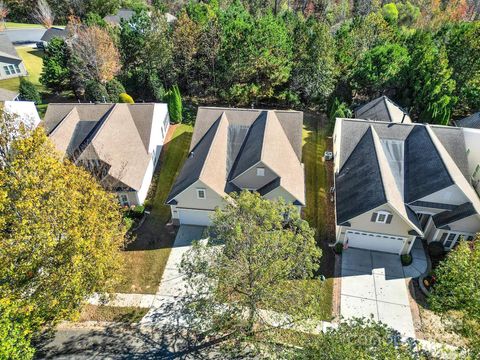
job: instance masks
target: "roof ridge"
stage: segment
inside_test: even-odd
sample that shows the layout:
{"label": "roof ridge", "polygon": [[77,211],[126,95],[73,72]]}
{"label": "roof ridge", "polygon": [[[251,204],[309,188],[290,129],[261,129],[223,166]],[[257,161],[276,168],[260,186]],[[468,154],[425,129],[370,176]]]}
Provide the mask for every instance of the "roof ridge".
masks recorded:
{"label": "roof ridge", "polygon": [[62,124],[66,118],[70,116],[74,110],[78,113],[78,110],[77,112],[76,107],[72,107],[72,108],[55,126],[47,135],[49,136],[53,134],[59,127]]}
{"label": "roof ridge", "polygon": [[[227,121],[228,123],[228,119],[224,111],[222,114],[217,120],[218,121],[218,125],[216,129],[209,147],[207,153],[204,163],[198,177],[200,179],[202,179],[203,174],[206,167],[205,165],[208,160],[213,147],[214,146],[212,146],[216,139],[218,131],[219,131],[222,121]],[[192,151],[193,153],[193,148]]]}
{"label": "roof ridge", "polygon": [[[453,183],[457,185],[467,198],[471,200],[474,207],[476,211],[480,214],[480,200],[476,192],[473,188],[470,183],[463,175],[461,171],[432,129],[428,126],[426,126],[427,132],[431,139],[433,144],[439,155]],[[457,182],[457,180],[465,183],[464,186],[460,186]],[[446,160],[450,163],[447,166]],[[457,172],[459,173],[452,173]]]}

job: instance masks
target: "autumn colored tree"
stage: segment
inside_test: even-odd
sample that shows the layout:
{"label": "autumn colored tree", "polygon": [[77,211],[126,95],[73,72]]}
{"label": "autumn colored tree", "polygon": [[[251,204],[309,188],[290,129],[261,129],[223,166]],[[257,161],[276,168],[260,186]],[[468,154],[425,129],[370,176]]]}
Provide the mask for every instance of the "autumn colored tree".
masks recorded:
{"label": "autumn colored tree", "polygon": [[[2,114],[0,122],[0,261],[0,332],[4,331],[5,326],[10,327],[9,333],[27,341],[42,327],[52,325],[75,314],[82,303],[94,292],[110,292],[115,284],[122,264],[119,250],[123,242],[124,229],[118,203],[114,195],[103,190],[89,173],[67,161],[63,161],[41,127],[34,130],[27,129],[18,119]],[[0,336],[0,350],[11,345],[12,338]],[[24,340],[18,339],[16,346],[24,346]],[[8,324],[9,320],[19,319],[17,324]]]}
{"label": "autumn colored tree", "polygon": [[87,79],[95,80],[103,84],[113,79],[119,72],[121,68],[120,55],[118,50],[108,32],[98,26],[86,26],[78,22],[71,22],[69,26],[71,34],[69,41],[73,55],[79,59],[78,65],[82,68],[75,71],[85,71]]}

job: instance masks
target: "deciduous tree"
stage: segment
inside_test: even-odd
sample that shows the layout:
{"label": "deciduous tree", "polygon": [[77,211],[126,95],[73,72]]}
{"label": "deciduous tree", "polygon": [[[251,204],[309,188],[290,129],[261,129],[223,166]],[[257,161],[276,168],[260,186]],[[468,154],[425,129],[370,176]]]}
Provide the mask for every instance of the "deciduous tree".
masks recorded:
{"label": "deciduous tree", "polygon": [[[38,331],[40,327],[48,326],[73,315],[88,296],[95,292],[101,293],[111,291],[122,265],[119,250],[122,243],[124,232],[118,203],[113,194],[105,192],[97,182],[87,172],[67,161],[63,162],[41,127],[34,130],[25,129],[22,123],[8,116],[0,116],[0,126],[0,263],[0,301],[11,301],[19,306],[13,310],[17,317],[25,316],[32,331]],[[27,330],[23,334],[27,340],[30,334]]]}
{"label": "deciduous tree", "polygon": [[[263,329],[262,336],[266,335],[265,330],[315,316],[314,305],[318,299],[305,289],[312,285],[309,281],[317,268],[321,252],[315,244],[314,233],[306,221],[302,220],[297,208],[282,201],[274,202],[262,199],[258,194],[245,191],[238,195],[233,195],[233,202],[227,204],[223,210],[217,210],[214,215],[210,238],[207,245],[197,243],[183,258],[181,268],[185,274],[189,286],[196,291],[189,308],[195,316],[190,317],[192,329],[196,329],[208,327],[207,334],[221,336],[228,334],[237,339],[248,337],[253,340],[256,336],[256,330]],[[261,310],[273,310],[284,314],[279,317],[266,314]]]}

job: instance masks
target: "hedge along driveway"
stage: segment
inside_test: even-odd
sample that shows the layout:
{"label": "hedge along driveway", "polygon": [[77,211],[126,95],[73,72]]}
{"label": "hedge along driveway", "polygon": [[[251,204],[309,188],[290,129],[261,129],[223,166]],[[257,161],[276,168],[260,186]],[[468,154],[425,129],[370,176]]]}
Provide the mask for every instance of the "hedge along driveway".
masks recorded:
{"label": "hedge along driveway", "polygon": [[125,261],[124,276],[123,282],[115,290],[122,293],[136,293],[155,294],[159,284],[175,238],[174,228],[166,225],[170,218],[170,208],[164,203],[175,178],[187,156],[193,129],[190,125],[171,125],[167,137],[167,141],[163,148],[159,163],[151,187],[147,201],[151,204],[151,212],[141,227],[133,235],[134,239],[123,253]]}

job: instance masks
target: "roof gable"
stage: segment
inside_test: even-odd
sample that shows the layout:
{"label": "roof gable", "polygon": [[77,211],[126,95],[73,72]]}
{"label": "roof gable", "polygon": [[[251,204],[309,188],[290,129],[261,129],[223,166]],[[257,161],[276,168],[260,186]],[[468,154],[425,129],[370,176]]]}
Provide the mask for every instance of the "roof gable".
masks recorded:
{"label": "roof gable", "polygon": [[410,123],[412,122],[409,116],[401,107],[396,104],[386,96],[382,96],[369,102],[359,107],[355,111],[355,117],[367,120],[388,122],[403,123]]}
{"label": "roof gable", "polygon": [[387,198],[385,192],[377,154],[375,148],[372,127],[369,127],[364,134],[336,176],[336,201],[337,223],[341,224],[365,212],[375,208],[387,202]]}

